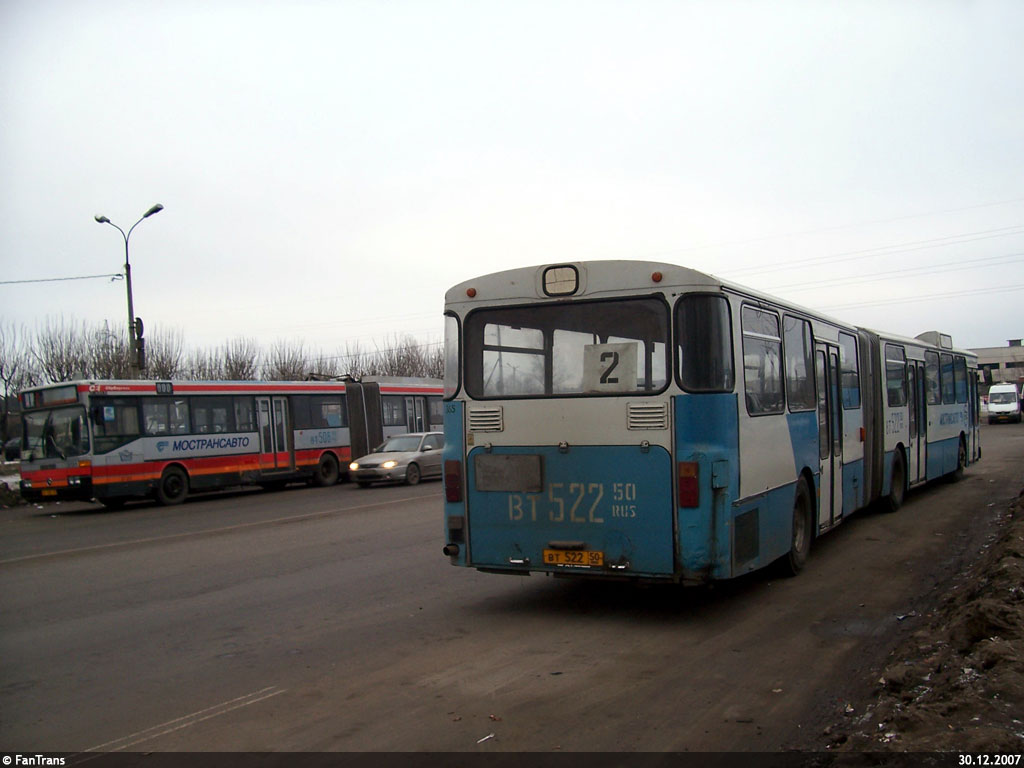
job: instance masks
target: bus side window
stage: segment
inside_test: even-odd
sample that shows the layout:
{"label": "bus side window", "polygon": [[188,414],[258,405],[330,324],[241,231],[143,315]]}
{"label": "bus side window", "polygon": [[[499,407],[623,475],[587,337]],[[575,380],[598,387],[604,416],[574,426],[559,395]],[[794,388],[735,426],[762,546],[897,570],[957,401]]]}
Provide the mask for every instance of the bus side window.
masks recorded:
{"label": "bus side window", "polygon": [[745,387],[747,408],[750,415],[781,413],[784,408],[784,399],[782,375],[782,343],[778,316],[773,312],[747,306],[742,309],[742,321]]}
{"label": "bus side window", "polygon": [[926,369],[925,373],[926,383],[926,391],[927,403],[930,405],[938,405],[942,401],[940,385],[940,375],[939,358],[938,353],[930,351],[925,352]]}
{"label": "bus side window", "polygon": [[888,407],[901,407],[907,405],[906,364],[905,349],[901,346],[885,344],[885,359],[887,402]]}

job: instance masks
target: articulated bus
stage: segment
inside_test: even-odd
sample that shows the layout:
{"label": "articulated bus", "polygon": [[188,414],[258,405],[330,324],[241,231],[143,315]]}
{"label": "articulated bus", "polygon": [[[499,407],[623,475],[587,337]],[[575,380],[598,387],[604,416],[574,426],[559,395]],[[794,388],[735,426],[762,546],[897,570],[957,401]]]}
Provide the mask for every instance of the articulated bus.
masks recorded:
{"label": "articulated bus", "polygon": [[864,329],[693,270],[662,263],[608,261],[537,266],[482,276],[451,288],[446,295],[446,364],[444,417],[445,553],[454,565],[507,574],[538,572],[556,575],[696,583],[735,577],[771,564],[794,576],[804,566],[812,541],[870,503],[898,509],[908,489],[941,476],[957,479],[980,455],[976,357],[934,331],[911,340]]}
{"label": "articulated bus", "polygon": [[392,377],[367,378],[360,380],[284,382],[77,381],[26,390],[20,394],[23,423],[21,493],[27,500],[94,499],[115,508],[129,499],[152,496],[163,504],[180,504],[190,492],[250,484],[276,488],[290,481],[305,480],[321,487],[334,484],[352,457],[367,453],[391,435],[439,428],[442,421],[442,381]]}

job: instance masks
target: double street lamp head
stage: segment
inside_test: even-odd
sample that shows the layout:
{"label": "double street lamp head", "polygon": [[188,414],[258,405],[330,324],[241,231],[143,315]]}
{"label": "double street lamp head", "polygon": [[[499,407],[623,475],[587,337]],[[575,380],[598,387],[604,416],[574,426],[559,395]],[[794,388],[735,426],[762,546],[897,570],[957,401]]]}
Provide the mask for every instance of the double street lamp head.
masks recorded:
{"label": "double street lamp head", "polygon": [[[143,215],[136,223],[137,224],[143,220],[163,210],[164,206],[161,204],[157,203],[147,210]],[[101,224],[106,223],[116,226],[107,216],[97,214],[94,217],[95,221]]]}

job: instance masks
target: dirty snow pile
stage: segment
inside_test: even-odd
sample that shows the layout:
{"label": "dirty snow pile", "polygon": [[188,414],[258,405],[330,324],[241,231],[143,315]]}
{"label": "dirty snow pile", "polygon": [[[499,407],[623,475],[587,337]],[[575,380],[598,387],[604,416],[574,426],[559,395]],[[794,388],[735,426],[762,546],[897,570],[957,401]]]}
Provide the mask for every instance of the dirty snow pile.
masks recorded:
{"label": "dirty snow pile", "polygon": [[11,474],[5,467],[0,473],[0,505],[5,506],[12,506],[22,502],[21,498],[18,492],[20,477],[17,473]]}
{"label": "dirty snow pile", "polygon": [[830,750],[865,752],[896,751],[947,751],[1020,754],[1024,746],[1024,493],[1000,519],[997,537],[968,572],[962,575],[938,607],[926,617],[927,624],[897,647],[877,681],[874,698],[863,715],[855,716],[827,730]]}

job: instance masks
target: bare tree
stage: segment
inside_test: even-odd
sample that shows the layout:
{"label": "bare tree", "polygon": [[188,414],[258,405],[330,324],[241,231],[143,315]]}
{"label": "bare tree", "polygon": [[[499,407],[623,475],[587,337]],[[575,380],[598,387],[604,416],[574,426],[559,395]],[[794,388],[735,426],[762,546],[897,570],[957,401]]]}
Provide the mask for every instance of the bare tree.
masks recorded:
{"label": "bare tree", "polygon": [[344,351],[335,356],[338,374],[347,374],[359,378],[370,374],[371,364],[371,355],[363,350],[359,342],[346,344]]}
{"label": "bare tree", "polygon": [[0,323],[0,383],[3,401],[0,423],[0,442],[5,442],[10,436],[9,421],[12,413],[18,410],[17,395],[20,390],[35,383],[36,375],[32,365],[32,359],[28,349],[24,344],[25,334],[24,329],[5,323]]}
{"label": "bare tree", "polygon": [[145,375],[150,378],[167,380],[180,377],[185,371],[184,350],[184,342],[182,334],[179,330],[170,330],[157,333],[148,338],[145,357],[146,361]]}
{"label": "bare tree", "polygon": [[260,363],[262,356],[259,345],[255,340],[250,338],[239,337],[225,343],[223,355],[224,365],[223,370],[224,378],[231,380],[254,380],[260,368]]}
{"label": "bare tree", "polygon": [[348,372],[343,370],[338,356],[328,356],[321,352],[310,362],[310,369],[306,375],[318,378],[327,379],[337,378],[340,374]]}
{"label": "bare tree", "polygon": [[127,334],[122,330],[118,333],[111,332],[105,323],[104,326],[95,328],[91,331],[85,330],[84,335],[87,340],[87,360],[82,375],[101,379],[112,379],[127,378],[131,377],[130,352]]}
{"label": "bare tree", "polygon": [[373,365],[374,373],[378,375],[423,377],[443,377],[443,350],[439,344],[420,344],[411,336],[407,335],[400,338],[395,336],[386,348],[378,348]]}
{"label": "bare tree", "polygon": [[79,329],[73,321],[65,321],[63,317],[58,321],[47,320],[42,329],[37,329],[32,349],[32,353],[44,378],[51,382],[61,382],[86,377],[89,366],[89,344],[86,331]]}
{"label": "bare tree", "polygon": [[185,377],[191,380],[202,381],[221,380],[228,378],[224,371],[224,361],[221,355],[214,351],[206,350],[193,350],[188,357],[185,367]]}
{"label": "bare tree", "polygon": [[262,378],[269,381],[276,381],[299,380],[304,379],[309,368],[306,357],[306,353],[302,342],[292,343],[279,339],[270,349],[265,358],[262,368]]}

